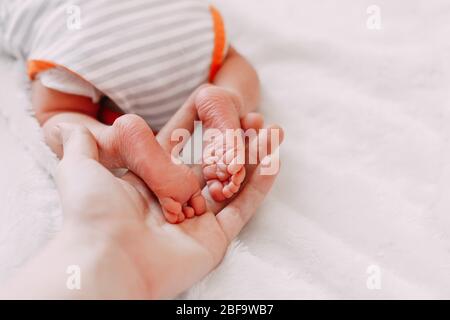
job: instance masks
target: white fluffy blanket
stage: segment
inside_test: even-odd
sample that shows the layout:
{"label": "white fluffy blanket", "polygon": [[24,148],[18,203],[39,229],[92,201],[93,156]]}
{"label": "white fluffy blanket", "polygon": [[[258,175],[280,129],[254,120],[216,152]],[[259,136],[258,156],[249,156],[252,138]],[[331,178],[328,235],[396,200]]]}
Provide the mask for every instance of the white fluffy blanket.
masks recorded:
{"label": "white fluffy blanket", "polygon": [[[253,61],[259,71],[264,89],[263,111],[270,122],[278,122],[286,129],[287,137],[282,154],[282,172],[273,191],[260,211],[230,250],[222,266],[183,296],[191,298],[450,298],[450,80],[449,7],[446,0],[378,0],[377,4],[381,10],[381,31],[366,28],[367,9],[372,3],[365,0],[323,1],[221,0],[215,2],[225,16],[233,44]],[[0,170],[0,280],[5,280],[22,264],[40,249],[59,227],[62,219],[57,194],[49,173],[55,164],[55,158],[43,143],[39,128],[29,112],[29,106],[17,64],[1,59],[0,64],[0,144],[2,160]]]}

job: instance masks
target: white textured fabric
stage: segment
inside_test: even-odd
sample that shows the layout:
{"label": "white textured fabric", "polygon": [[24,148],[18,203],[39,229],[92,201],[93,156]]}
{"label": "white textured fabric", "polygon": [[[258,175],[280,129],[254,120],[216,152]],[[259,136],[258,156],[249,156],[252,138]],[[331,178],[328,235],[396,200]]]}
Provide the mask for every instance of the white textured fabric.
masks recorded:
{"label": "white textured fabric", "polygon": [[[184,295],[190,298],[368,298],[450,298],[450,196],[450,110],[448,106],[450,77],[450,45],[447,39],[450,30],[447,0],[379,0],[383,28],[379,31],[368,30],[366,8],[374,2],[355,0],[334,1],[285,0],[281,3],[270,0],[216,0],[238,49],[257,66],[263,86],[263,109],[268,123],[279,122],[286,130],[286,141],[282,148],[282,172],[271,194],[257,215],[239,237],[240,246],[233,246],[220,268]],[[10,94],[0,94],[0,142],[2,158],[0,169],[0,276],[4,278],[40,247],[51,234],[54,218],[59,212],[56,192],[41,163],[53,159],[42,144],[38,127],[24,109],[28,106],[24,99],[18,99],[21,87],[12,90],[8,85],[19,71],[0,69],[0,87]],[[381,290],[371,290],[366,285],[371,265],[379,266],[381,273]]]}

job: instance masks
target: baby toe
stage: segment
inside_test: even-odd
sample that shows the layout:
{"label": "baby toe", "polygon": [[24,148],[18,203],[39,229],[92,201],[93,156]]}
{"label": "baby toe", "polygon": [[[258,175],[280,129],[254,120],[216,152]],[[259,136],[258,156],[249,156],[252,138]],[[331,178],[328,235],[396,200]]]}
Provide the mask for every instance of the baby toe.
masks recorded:
{"label": "baby toe", "polygon": [[208,182],[208,186],[209,192],[212,198],[216,201],[220,202],[225,200],[226,199],[223,193],[223,183],[218,180],[212,180]]}
{"label": "baby toe", "polygon": [[203,170],[203,175],[205,180],[208,180],[215,179],[218,177],[217,173],[217,165],[213,164],[214,165],[209,165],[204,167]]}
{"label": "baby toe", "polygon": [[186,218],[184,214],[185,213],[180,213],[179,215],[178,213],[177,220],[176,224],[177,223],[182,223]]}
{"label": "baby toe", "polygon": [[172,224],[176,224],[178,222],[179,216],[178,214],[170,212],[163,210],[164,216],[167,222],[171,223]]}
{"label": "baby toe", "polygon": [[231,161],[231,163],[227,166],[227,170],[229,174],[233,175],[237,173],[242,169],[244,165],[240,163],[239,162],[237,158],[236,158]]}
{"label": "baby toe", "polygon": [[231,182],[235,185],[240,186],[244,180],[246,175],[246,173],[245,166],[243,166],[238,172],[231,177]]}
{"label": "baby toe", "polygon": [[225,198],[229,199],[230,198],[234,195],[237,190],[236,191],[232,191],[236,189],[235,188],[233,183],[230,183],[223,187],[223,188],[222,192]]}
{"label": "baby toe", "polygon": [[190,219],[191,218],[195,216],[195,211],[192,207],[188,206],[184,206],[186,207],[183,207],[183,212],[186,218]]}
{"label": "baby toe", "polygon": [[218,170],[216,173],[217,178],[222,182],[223,182],[229,179],[230,178],[230,174],[226,171],[224,171]]}
{"label": "baby toe", "polygon": [[182,207],[180,203],[176,201],[169,197],[165,197],[165,198],[160,199],[160,201],[162,208],[168,212],[176,214],[178,214],[182,212]]}
{"label": "baby toe", "polygon": [[230,164],[235,158],[236,157],[236,153],[235,149],[232,148],[228,150],[227,151],[223,156],[222,159],[223,163],[228,164]]}
{"label": "baby toe", "polygon": [[196,215],[201,215],[206,212],[206,202],[204,198],[201,194],[201,191],[199,191],[193,196],[191,198],[189,202],[190,205],[193,209]]}

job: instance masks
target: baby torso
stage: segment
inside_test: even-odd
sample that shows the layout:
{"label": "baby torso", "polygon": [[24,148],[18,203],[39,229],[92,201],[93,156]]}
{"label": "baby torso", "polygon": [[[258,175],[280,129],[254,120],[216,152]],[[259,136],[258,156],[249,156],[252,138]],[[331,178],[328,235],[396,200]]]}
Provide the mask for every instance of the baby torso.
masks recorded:
{"label": "baby torso", "polygon": [[[224,56],[226,48],[222,22],[218,13],[203,0],[70,0],[3,0],[3,20],[0,33],[5,51],[28,62],[29,78],[34,79],[45,74],[45,83],[53,89],[90,96],[106,95],[124,111],[142,116],[157,130],[169,119],[196,88],[213,77],[214,63],[221,63],[217,56]],[[85,86],[93,86],[91,90]]]}

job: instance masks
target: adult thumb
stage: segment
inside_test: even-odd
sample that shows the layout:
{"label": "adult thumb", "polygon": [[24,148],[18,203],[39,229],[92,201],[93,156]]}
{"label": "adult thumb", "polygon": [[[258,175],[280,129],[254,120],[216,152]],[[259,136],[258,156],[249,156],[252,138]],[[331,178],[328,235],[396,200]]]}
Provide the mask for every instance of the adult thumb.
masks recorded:
{"label": "adult thumb", "polygon": [[63,149],[63,155],[62,160],[74,160],[86,158],[98,161],[98,149],[96,141],[90,131],[85,126],[66,123],[62,123],[55,126],[52,133]]}

